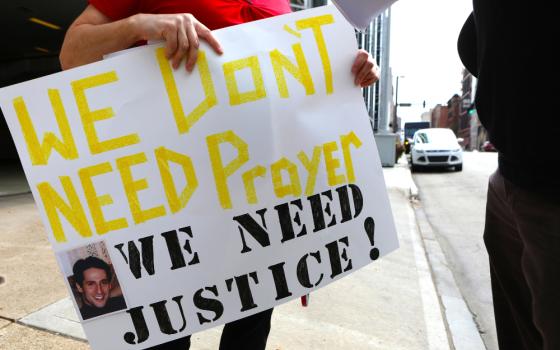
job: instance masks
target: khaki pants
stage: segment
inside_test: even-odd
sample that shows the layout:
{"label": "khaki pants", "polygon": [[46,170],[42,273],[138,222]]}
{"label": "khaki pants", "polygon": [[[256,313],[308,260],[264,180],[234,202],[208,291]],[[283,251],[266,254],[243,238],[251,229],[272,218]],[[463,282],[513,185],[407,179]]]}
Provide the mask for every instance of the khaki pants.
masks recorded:
{"label": "khaki pants", "polygon": [[514,350],[518,349],[531,350],[560,350],[560,198],[545,197],[520,188],[503,178],[497,170],[491,177],[489,183],[484,239],[489,254],[494,308],[499,345],[501,350]]}

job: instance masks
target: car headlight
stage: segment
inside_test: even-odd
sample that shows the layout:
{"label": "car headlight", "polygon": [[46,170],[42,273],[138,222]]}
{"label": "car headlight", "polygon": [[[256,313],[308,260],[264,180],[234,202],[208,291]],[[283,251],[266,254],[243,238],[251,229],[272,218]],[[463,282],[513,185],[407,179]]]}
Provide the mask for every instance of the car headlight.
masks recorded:
{"label": "car headlight", "polygon": [[418,149],[414,150],[418,153],[424,154],[422,153],[424,153],[424,150]]}
{"label": "car headlight", "polygon": [[452,152],[459,152],[462,150],[459,148],[457,149],[453,149]]}

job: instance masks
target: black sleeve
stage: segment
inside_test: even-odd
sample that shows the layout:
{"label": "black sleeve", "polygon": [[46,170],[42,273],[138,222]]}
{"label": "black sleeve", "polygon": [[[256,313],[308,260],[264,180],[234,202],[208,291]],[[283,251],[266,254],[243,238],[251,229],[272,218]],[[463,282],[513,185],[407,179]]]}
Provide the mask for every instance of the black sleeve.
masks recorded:
{"label": "black sleeve", "polygon": [[459,56],[462,62],[465,67],[470,73],[476,77],[478,75],[477,62],[477,46],[476,27],[472,11],[471,13],[465,22],[460,32],[458,40],[458,50]]}

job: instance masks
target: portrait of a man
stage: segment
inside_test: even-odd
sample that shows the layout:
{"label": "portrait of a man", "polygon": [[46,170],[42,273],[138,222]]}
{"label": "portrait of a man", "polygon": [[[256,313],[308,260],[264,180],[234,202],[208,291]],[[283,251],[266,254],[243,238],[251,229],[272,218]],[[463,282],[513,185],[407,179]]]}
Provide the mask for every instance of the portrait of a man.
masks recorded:
{"label": "portrait of a man", "polygon": [[76,289],[80,298],[78,305],[80,305],[80,312],[83,320],[85,320],[102,315],[128,308],[120,290],[115,292],[112,287],[113,275],[111,267],[103,260],[94,256],[90,256],[84,259],[80,259],[75,262],[73,266],[73,273]]}

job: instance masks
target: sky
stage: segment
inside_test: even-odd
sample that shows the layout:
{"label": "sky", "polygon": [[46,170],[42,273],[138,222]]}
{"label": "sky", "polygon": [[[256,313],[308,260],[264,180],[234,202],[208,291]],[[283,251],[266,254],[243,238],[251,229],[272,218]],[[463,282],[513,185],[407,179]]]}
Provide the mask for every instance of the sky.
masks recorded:
{"label": "sky", "polygon": [[[461,94],[462,64],[457,53],[457,38],[464,21],[472,10],[472,0],[399,0],[391,7],[391,31],[390,64],[392,68],[393,77],[402,76],[399,80],[398,97],[399,103],[411,103],[413,107],[398,107],[398,113],[404,122],[420,120],[420,116],[423,111],[427,111],[438,103],[445,104],[456,93]],[[422,108],[422,103],[425,99],[427,108]],[[394,77],[392,86],[396,86]]]}

